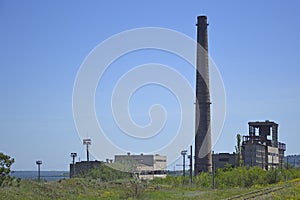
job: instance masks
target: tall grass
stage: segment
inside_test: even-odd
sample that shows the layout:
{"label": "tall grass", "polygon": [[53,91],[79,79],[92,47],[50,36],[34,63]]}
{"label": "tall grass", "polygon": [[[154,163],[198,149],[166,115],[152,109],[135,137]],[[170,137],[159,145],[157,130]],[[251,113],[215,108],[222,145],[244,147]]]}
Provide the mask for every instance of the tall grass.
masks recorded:
{"label": "tall grass", "polygon": [[[259,167],[240,167],[234,168],[229,167],[225,168],[216,170],[215,175],[215,184],[216,188],[225,189],[225,188],[240,187],[245,188],[253,186],[260,185],[264,186],[297,178],[300,178],[300,169],[272,169],[267,171],[262,169]],[[212,188],[212,173],[201,173],[197,176],[193,178],[193,182],[191,186],[201,188]],[[170,185],[176,187],[182,185],[190,185],[188,177],[183,178],[182,176],[180,177],[167,176],[167,179],[155,179],[151,182],[158,184],[165,184]]]}

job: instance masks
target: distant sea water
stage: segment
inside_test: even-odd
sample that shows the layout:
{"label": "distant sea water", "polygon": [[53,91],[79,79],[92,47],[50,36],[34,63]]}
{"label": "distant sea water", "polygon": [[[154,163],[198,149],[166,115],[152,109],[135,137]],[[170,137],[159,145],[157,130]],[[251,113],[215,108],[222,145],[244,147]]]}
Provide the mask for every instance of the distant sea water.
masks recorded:
{"label": "distant sea water", "polygon": [[[69,178],[69,172],[67,171],[41,171],[41,178],[42,180],[51,181],[55,181],[66,178]],[[38,175],[38,172],[36,171],[12,171],[10,175],[16,178],[27,179],[37,179]]]}

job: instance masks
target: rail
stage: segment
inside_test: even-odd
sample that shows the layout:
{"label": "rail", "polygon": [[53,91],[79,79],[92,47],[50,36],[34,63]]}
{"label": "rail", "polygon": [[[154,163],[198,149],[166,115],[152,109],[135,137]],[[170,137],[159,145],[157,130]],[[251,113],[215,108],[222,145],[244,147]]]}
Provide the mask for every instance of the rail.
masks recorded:
{"label": "rail", "polygon": [[263,189],[257,190],[247,193],[246,193],[239,195],[233,196],[225,199],[228,200],[241,199],[245,200],[250,199],[254,199],[258,197],[262,198],[267,195],[268,195],[273,192],[277,191],[293,186],[295,184],[299,183],[299,181],[295,181],[297,182],[289,183],[284,184],[286,185],[268,187]]}

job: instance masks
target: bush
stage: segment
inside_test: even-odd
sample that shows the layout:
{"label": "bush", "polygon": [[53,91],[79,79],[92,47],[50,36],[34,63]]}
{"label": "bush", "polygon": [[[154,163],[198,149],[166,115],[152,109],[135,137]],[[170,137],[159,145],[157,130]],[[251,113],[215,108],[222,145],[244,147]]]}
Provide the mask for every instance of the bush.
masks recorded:
{"label": "bush", "polygon": [[13,178],[10,175],[10,168],[13,163],[14,163],[14,159],[9,156],[2,153],[0,153],[0,186],[11,185],[12,183]]}
{"label": "bush", "polygon": [[129,179],[131,174],[117,170],[114,169],[104,164],[99,167],[94,168],[85,173],[80,175],[79,177],[94,179],[99,179],[102,181],[114,181],[120,179]]}
{"label": "bush", "polygon": [[[226,166],[225,168],[221,168],[216,170],[215,175],[215,184],[216,188],[224,189],[228,188],[239,187],[246,187],[259,186],[271,184],[292,179],[300,178],[300,169],[271,169],[267,171],[259,167],[240,167],[234,168],[230,166]],[[184,180],[188,184],[188,177],[185,177],[186,180],[181,176],[176,177],[168,175],[165,179],[155,178],[151,183],[163,185],[168,185],[171,187],[177,187],[182,185]],[[197,187],[204,188],[212,188],[212,173],[201,173],[197,176],[193,177],[193,185]]]}
{"label": "bush", "polygon": [[300,177],[300,169],[288,169],[290,170],[282,169],[271,169],[267,171],[259,167],[248,167],[250,168],[242,167],[239,167],[230,169],[226,168],[217,170],[215,175],[216,185],[219,188],[243,187],[250,187],[256,185],[263,185],[272,184],[287,180],[298,178]]}
{"label": "bush", "polygon": [[210,188],[212,187],[212,175],[209,173],[200,173],[198,176],[194,177],[193,182],[195,185],[199,187]]}

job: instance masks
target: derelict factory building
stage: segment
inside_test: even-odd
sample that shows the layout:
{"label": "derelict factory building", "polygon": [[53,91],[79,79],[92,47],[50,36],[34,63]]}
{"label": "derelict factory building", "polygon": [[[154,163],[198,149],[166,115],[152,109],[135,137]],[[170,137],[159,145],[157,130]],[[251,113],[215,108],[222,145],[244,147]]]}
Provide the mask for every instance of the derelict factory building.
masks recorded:
{"label": "derelict factory building", "polygon": [[283,168],[284,157],[284,153],[286,149],[286,145],[278,141],[278,124],[274,122],[266,120],[262,122],[257,121],[248,123],[249,127],[249,136],[243,136],[242,149],[242,153],[243,161],[245,166],[257,166],[267,170],[271,168],[279,167]]}

